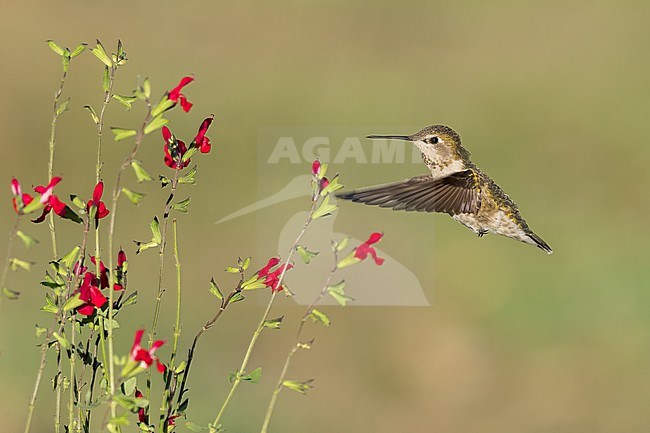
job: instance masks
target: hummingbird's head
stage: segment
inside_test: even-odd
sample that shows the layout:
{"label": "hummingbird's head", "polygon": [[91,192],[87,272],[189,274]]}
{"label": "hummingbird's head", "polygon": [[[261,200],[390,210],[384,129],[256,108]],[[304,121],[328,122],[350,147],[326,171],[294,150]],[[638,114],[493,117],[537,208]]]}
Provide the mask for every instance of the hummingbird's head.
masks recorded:
{"label": "hummingbird's head", "polygon": [[424,128],[416,133],[407,136],[393,135],[371,135],[366,138],[375,139],[395,139],[409,141],[416,145],[421,152],[430,159],[434,160],[443,159],[469,159],[469,154],[461,145],[461,141],[460,137],[454,130],[447,126],[443,125],[433,125]]}

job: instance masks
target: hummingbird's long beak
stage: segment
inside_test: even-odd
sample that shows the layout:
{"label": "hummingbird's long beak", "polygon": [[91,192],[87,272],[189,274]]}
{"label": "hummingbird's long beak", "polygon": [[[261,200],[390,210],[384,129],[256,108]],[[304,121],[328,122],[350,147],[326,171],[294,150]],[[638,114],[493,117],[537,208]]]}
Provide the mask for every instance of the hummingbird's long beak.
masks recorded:
{"label": "hummingbird's long beak", "polygon": [[365,138],[372,139],[392,139],[408,141],[413,141],[411,137],[412,136],[396,135],[370,135]]}

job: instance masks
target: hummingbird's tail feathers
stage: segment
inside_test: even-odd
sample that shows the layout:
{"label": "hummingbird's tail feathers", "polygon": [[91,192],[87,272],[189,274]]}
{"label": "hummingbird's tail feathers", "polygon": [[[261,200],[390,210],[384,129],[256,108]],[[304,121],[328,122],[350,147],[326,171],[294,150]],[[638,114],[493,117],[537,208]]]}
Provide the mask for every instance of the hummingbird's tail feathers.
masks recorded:
{"label": "hummingbird's tail feathers", "polygon": [[553,251],[551,247],[537,235],[532,232],[528,234],[529,238],[533,241],[535,245],[544,251],[549,255],[553,253]]}
{"label": "hummingbird's tail feathers", "polygon": [[423,175],[397,182],[369,187],[348,192],[336,193],[337,198],[349,200],[356,202],[399,210],[427,212],[439,212],[454,215],[462,213],[477,213],[481,205],[480,194],[475,175],[471,169],[455,173],[443,178],[435,179],[430,175]]}

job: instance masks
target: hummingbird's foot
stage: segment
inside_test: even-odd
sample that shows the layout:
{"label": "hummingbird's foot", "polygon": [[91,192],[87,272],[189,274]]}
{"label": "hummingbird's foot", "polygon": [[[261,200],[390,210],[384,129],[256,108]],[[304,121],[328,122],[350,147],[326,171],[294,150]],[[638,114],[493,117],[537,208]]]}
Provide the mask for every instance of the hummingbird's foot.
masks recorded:
{"label": "hummingbird's foot", "polygon": [[478,237],[480,238],[489,233],[489,231],[485,229],[479,229],[478,233]]}

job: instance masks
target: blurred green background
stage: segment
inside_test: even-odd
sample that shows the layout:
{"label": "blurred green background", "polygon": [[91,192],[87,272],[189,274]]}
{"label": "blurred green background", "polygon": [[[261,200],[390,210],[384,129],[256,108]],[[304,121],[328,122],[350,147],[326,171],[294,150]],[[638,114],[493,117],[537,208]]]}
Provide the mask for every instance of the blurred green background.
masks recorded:
{"label": "blurred green background", "polygon": [[[185,292],[183,348],[217,306],[206,288],[213,274],[224,288],[234,283],[222,270],[240,255],[256,254],[255,267],[275,252],[276,245],[257,247],[255,214],[216,226],[214,221],[254,201],[258,182],[255,169],[258,130],[265,127],[448,124],[459,132],[477,164],[490,174],[519,204],[530,224],[556,251],[552,256],[511,240],[490,236],[480,239],[445,215],[406,214],[344,203],[335,230],[363,239],[374,229],[386,232],[381,247],[415,271],[433,306],[424,308],[328,307],[334,326],[308,329],[317,340],[312,351],[298,354],[289,377],[317,379],[308,397],[283,392],[271,428],[277,432],[647,432],[650,427],[650,294],[648,290],[648,187],[650,67],[648,1],[576,1],[248,2],[195,1],[191,2],[15,2],[5,5],[1,35],[3,102],[0,108],[1,148],[6,166],[0,179],[1,233],[9,232],[13,219],[8,186],[12,174],[28,185],[45,181],[52,94],[58,85],[61,64],[43,41],[50,38],[70,47],[100,38],[111,51],[120,37],[131,61],[118,72],[117,92],[129,93],[141,75],[150,77],[157,95],[176,84],[180,77],[193,72],[197,79],[185,92],[195,105],[189,116],[177,110],[169,116],[176,134],[191,137],[203,116],[215,112],[212,154],[199,158],[199,185],[184,192],[192,195],[191,214],[179,216]],[[50,317],[38,311],[44,294],[39,266],[30,274],[10,274],[7,286],[23,293],[19,302],[4,302],[0,311],[0,415],[4,431],[21,431],[38,363],[34,324],[49,324]],[[211,421],[227,392],[227,374],[237,369],[267,295],[255,292],[256,300],[237,305],[204,337],[192,379],[189,418],[200,425]],[[73,62],[65,94],[71,98],[71,110],[60,119],[55,171],[65,177],[59,191],[89,196],[93,186],[96,136],[83,104],[101,104],[101,66],[88,52]],[[150,216],[160,212],[164,196],[156,184],[134,187],[149,194],[138,210],[122,201],[118,220],[119,240],[130,254],[130,286],[141,294],[141,302],[122,319],[118,350],[126,354],[136,326],[149,326],[156,282],[156,253],[135,256],[132,239],[147,240]],[[229,432],[257,431],[302,309],[286,301],[274,311],[286,315],[286,328],[262,336],[250,364],[265,369],[260,385],[242,385],[223,421]],[[424,172],[421,167],[362,165],[342,172],[343,183],[355,187],[399,179]],[[51,431],[53,400],[49,381],[54,363],[50,360],[36,409],[34,431]],[[104,178],[109,184],[132,142],[115,143],[106,135]],[[44,263],[51,257],[46,225],[25,228],[42,242],[29,254],[17,245],[17,256]],[[151,173],[162,172],[162,142],[156,134],[145,142],[140,156]],[[109,107],[107,124],[129,127],[140,123],[142,107],[127,113],[116,102]],[[59,223],[62,249],[70,249],[78,240],[72,223]],[[160,336],[172,336],[171,299],[169,295]],[[283,221],[270,221],[265,231],[280,231]],[[283,185],[286,174],[280,170],[270,181]],[[367,262],[357,272],[382,272]]]}

